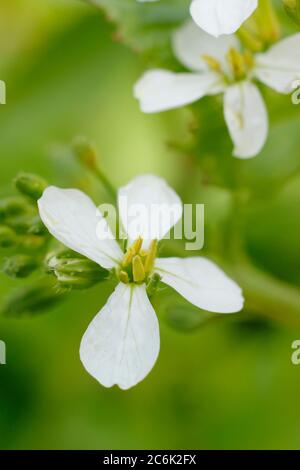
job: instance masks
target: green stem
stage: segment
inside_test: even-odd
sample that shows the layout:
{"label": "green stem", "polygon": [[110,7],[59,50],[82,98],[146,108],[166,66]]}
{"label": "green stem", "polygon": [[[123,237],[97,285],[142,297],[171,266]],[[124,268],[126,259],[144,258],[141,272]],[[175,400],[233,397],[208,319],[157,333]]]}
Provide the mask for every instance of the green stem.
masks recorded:
{"label": "green stem", "polygon": [[[233,280],[239,284],[242,289],[245,300],[245,311],[258,315],[263,316],[291,327],[300,327],[300,289],[274,277],[273,275],[267,273],[256,267],[246,258],[241,258],[236,263],[227,260],[226,262],[218,257],[209,255],[208,257],[214,260]],[[186,253],[177,246],[173,253],[169,250],[167,256],[175,256],[184,257]]]}
{"label": "green stem", "polygon": [[115,189],[106,176],[98,166],[96,149],[94,147],[88,140],[82,137],[77,137],[72,144],[72,148],[75,156],[82,165],[94,174],[103,186],[107,192],[114,202],[116,202],[117,194]]}
{"label": "green stem", "polygon": [[103,172],[97,166],[93,166],[91,169],[91,170],[93,173],[101,183],[113,201],[116,201],[117,197],[117,193],[115,189]]}
{"label": "green stem", "polygon": [[245,309],[256,314],[265,316],[271,319],[293,327],[300,327],[300,290],[295,287],[275,278],[271,275],[264,272],[245,261],[241,264],[237,265],[233,268],[232,275],[242,288],[245,296]]}

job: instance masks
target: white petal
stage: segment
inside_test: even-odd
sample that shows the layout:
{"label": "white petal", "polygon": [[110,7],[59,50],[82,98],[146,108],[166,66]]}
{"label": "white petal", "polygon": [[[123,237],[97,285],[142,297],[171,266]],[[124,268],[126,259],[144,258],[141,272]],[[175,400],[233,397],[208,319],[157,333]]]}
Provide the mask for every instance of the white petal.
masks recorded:
{"label": "white petal", "polygon": [[207,55],[219,61],[223,68],[223,69],[227,69],[226,55],[232,47],[239,49],[240,45],[236,36],[231,35],[217,39],[208,34],[195,25],[193,21],[188,21],[180,28],[176,30],[173,36],[173,47],[174,53],[179,61],[189,69],[196,71],[205,71],[209,70],[207,63],[203,60],[203,56]]}
{"label": "white petal", "polygon": [[270,87],[281,93],[288,93],[292,92],[295,86],[294,83],[299,82],[300,76],[300,33],[298,33],[281,41],[274,46],[266,53],[256,55],[255,61],[256,65],[254,72],[256,77],[261,81]]}
{"label": "white petal", "polygon": [[110,387],[116,384],[122,389],[127,389],[135,385],[146,377],[154,365],[158,356],[160,344],[158,320],[146,293],[145,285],[135,287],[119,283],[115,290],[104,307],[91,322],[81,341],[80,352],[81,361],[88,372],[105,387]]}
{"label": "white petal", "polygon": [[164,70],[150,70],[143,75],[135,85],[134,90],[134,96],[139,100],[141,109],[144,113],[152,113],[164,111],[183,106],[194,102],[206,95],[217,93],[222,89],[221,84],[222,82],[220,76],[212,72],[208,72],[204,74],[180,73],[174,73]]}
{"label": "white petal", "polygon": [[153,239],[161,240],[169,231],[180,219],[182,215],[182,202],[174,190],[167,184],[165,180],[154,175],[148,174],[136,177],[127,185],[119,189],[118,198],[119,215],[124,229],[128,236],[129,244],[140,236],[144,239],[143,247],[146,248]]}
{"label": "white petal", "polygon": [[191,14],[195,22],[204,30],[208,33],[217,37],[223,34],[231,34],[238,30],[241,25],[254,11],[257,8],[258,0],[193,0],[190,8]]}
{"label": "white petal", "polygon": [[99,264],[104,268],[109,269],[117,265],[122,258],[122,251],[113,236],[105,220],[90,198],[82,192],[76,189],[61,189],[50,185],[44,192],[38,202],[38,206],[41,219],[51,234],[62,243],[69,248],[85,256]]}
{"label": "white petal", "polygon": [[234,144],[234,156],[241,158],[250,158],[255,156],[260,152],[266,141],[268,133],[268,118],[265,105],[260,93],[256,86],[249,82],[241,82],[228,88],[225,93],[224,102],[224,113],[226,122],[232,139]]}
{"label": "white petal", "polygon": [[155,270],[162,277],[162,281],[172,287],[191,303],[200,308],[211,312],[222,313],[234,313],[240,311],[243,307],[243,298],[241,290],[237,284],[233,281],[216,265],[208,259],[199,257],[193,258],[161,258],[156,260]]}

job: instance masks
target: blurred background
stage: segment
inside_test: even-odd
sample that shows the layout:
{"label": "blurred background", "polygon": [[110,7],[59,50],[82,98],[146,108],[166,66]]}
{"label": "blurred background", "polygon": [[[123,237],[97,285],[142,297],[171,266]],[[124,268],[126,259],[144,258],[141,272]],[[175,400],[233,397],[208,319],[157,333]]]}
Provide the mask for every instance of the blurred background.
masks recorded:
{"label": "blurred background", "polygon": [[[79,360],[79,344],[86,327],[103,305],[112,289],[112,285],[100,284],[89,290],[69,293],[63,301],[46,313],[16,318],[0,317],[0,338],[7,344],[7,365],[0,365],[0,449],[183,449],[300,448],[300,368],[291,363],[291,342],[300,338],[300,328],[247,313],[181,331],[161,317],[161,352],[155,368],[141,384],[127,392],[104,388],[85,372]],[[15,194],[11,181],[18,171],[36,172],[55,185],[79,187],[89,192],[99,204],[105,200],[103,190],[79,166],[70,155],[69,144],[76,135],[85,135],[96,144],[100,165],[116,186],[126,183],[130,178],[142,172],[153,172],[166,178],[177,190],[186,202],[205,202],[207,247],[213,244],[209,236],[224,223],[231,194],[220,185],[203,188],[195,159],[178,150],[178,142],[185,142],[189,110],[182,110],[151,116],[142,115],[132,95],[132,85],[146,67],[139,56],[117,41],[113,27],[97,9],[75,0],[2,0],[0,7],[0,78],[7,83],[7,104],[0,107],[0,197]],[[231,184],[229,175],[232,168],[242,173],[243,183],[261,198],[248,205],[243,229],[248,251],[256,265],[296,287],[300,284],[299,206],[300,202],[299,143],[300,107],[293,106],[290,99],[263,89],[271,119],[270,137],[261,155],[247,162],[237,162],[231,155],[231,144],[224,125],[218,102],[203,101],[204,125],[199,155],[208,171],[219,173],[222,183]],[[24,286],[27,281],[10,279],[0,273],[0,307],[12,289]],[[284,27],[289,33],[296,30],[281,10]],[[222,151],[210,148],[214,145],[222,145]],[[211,135],[217,129],[218,139]],[[218,158],[209,159],[214,152]]]}

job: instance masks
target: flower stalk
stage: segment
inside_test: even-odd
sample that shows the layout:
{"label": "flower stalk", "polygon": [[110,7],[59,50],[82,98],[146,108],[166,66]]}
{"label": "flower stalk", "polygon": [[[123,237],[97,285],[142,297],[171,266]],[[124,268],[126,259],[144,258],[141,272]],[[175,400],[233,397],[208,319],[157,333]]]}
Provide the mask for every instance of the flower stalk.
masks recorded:
{"label": "flower stalk", "polygon": [[97,161],[97,153],[95,149],[86,139],[82,138],[77,138],[73,143],[72,148],[75,156],[80,163],[94,174],[94,175],[100,182],[105,189],[112,200],[115,201],[116,199],[116,191],[112,184],[100,168]]}

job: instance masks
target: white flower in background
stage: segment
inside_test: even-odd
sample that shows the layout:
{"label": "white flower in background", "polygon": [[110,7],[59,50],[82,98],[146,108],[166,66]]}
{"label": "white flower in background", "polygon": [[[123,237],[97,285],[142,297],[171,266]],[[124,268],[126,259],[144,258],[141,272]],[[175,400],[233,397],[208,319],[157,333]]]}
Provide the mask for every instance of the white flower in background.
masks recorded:
{"label": "white flower in background", "polygon": [[[148,228],[144,227],[144,218],[141,222],[139,238],[136,238],[136,228],[139,224],[128,225],[128,215],[135,206],[143,207],[152,214],[150,221],[151,233],[157,233],[157,239],[163,238],[171,228],[182,217],[182,203],[177,194],[161,179],[153,175],[143,175],[136,178],[118,191],[118,205],[121,223],[127,230],[129,249],[124,253],[112,235],[105,219],[88,196],[76,189],[61,189],[52,186],[47,188],[38,202],[41,219],[54,237],[69,248],[83,255],[109,270],[114,270],[120,282],[105,305],[92,321],[82,339],[79,356],[88,372],[107,388],[116,384],[123,389],[128,389],[144,379],[156,362],[160,346],[159,327],[156,315],[147,295],[147,285],[157,272],[163,282],[171,286],[195,306],[212,312],[225,313],[233,313],[241,310],[243,305],[241,289],[211,261],[202,257],[186,258],[156,258],[157,240],[148,240]],[[154,205],[164,208],[162,218],[158,218],[156,212],[148,210]],[[125,198],[127,202],[126,210],[124,203]]]}
{"label": "white flower in background", "polygon": [[[231,34],[237,31],[243,22],[250,17],[258,5],[258,0],[192,0],[190,8],[191,15],[197,25],[205,31],[210,34],[217,37],[224,34]],[[152,2],[158,0],[137,0],[141,2]]]}
{"label": "white flower in background", "polygon": [[217,39],[209,36],[190,21],[177,31],[173,37],[173,49],[178,60],[193,72],[191,73],[173,73],[169,71],[159,69],[147,71],[134,87],[134,95],[140,102],[141,110],[146,113],[160,112],[192,103],[207,95],[213,95],[224,92],[224,115],[227,126],[234,145],[234,156],[241,158],[250,158],[258,154],[264,145],[268,134],[268,118],[264,102],[260,92],[252,80],[257,79],[280,93],[292,93],[294,81],[300,77],[300,34],[296,34],[280,41],[266,52],[253,55],[248,52],[242,52],[238,39],[233,35]]}
{"label": "white flower in background", "polygon": [[191,4],[190,10],[192,17],[197,25],[205,31],[210,34],[217,37],[224,34],[231,34],[237,31],[243,22],[250,17],[258,5],[258,0],[193,0]]}

